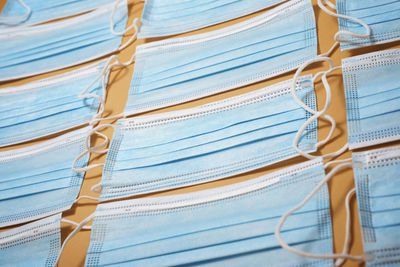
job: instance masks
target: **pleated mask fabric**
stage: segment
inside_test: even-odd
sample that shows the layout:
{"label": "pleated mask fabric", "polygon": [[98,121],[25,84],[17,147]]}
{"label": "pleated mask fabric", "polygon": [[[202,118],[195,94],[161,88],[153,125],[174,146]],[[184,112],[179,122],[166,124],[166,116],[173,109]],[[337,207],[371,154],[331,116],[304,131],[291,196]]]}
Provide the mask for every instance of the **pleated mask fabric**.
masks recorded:
{"label": "pleated mask fabric", "polygon": [[[64,68],[93,60],[118,50],[123,36],[112,33],[110,23],[112,11],[115,4],[113,3],[101,7],[91,12],[75,17],[57,22],[34,26],[26,27],[13,27],[2,30],[0,36],[0,81],[16,79],[48,72]],[[114,27],[115,31],[122,32],[125,28],[127,21],[127,0],[123,0],[118,6],[115,11],[114,18]]]}
{"label": "pleated mask fabric", "polygon": [[0,232],[0,258],[1,266],[12,267],[39,266],[53,267],[58,254],[60,250],[61,236],[60,225],[61,213],[32,223],[30,223],[8,231]]}
{"label": "pleated mask fabric", "polygon": [[[94,98],[83,98],[79,97],[81,91],[91,84],[103,69],[106,63],[104,60],[88,66],[48,78],[36,81],[20,86],[11,87],[0,89],[0,98],[3,102],[0,106],[0,147],[32,140],[41,137],[53,134],[89,123],[97,112],[100,104],[98,100]],[[101,81],[97,81],[89,90],[88,93],[103,96]]]}
{"label": "pleated mask fabric", "polygon": [[[373,0],[365,0],[361,1],[357,0],[337,0],[336,3],[338,13],[344,15],[353,17],[361,20],[367,24],[371,29],[371,35],[367,38],[347,37],[343,38],[346,40],[340,43],[342,50],[346,50],[361,47],[390,42],[400,40],[400,0],[381,0],[377,1]],[[338,18],[339,28],[341,30],[349,31],[358,34],[364,34],[365,30],[364,27],[354,21],[342,18]]]}
{"label": "pleated mask fabric", "polygon": [[161,0],[146,0],[142,14],[140,30],[139,29],[138,38],[145,38],[158,37],[172,35],[191,31],[237,18],[267,8],[285,1],[279,0],[206,0],[201,1],[191,0],[190,1],[184,0],[165,1]]}
{"label": "pleated mask fabric", "polygon": [[74,0],[54,0],[50,1],[34,0],[23,0],[24,4],[29,7],[30,11],[28,12],[27,8],[18,0],[8,0],[0,14],[0,28],[3,28],[15,26],[25,26],[38,24],[66,17],[80,14],[97,8],[105,4],[114,3],[116,0],[98,0],[94,1],[88,0],[82,0],[78,1]]}
{"label": "pleated mask fabric", "polygon": [[[0,227],[18,224],[47,216],[64,211],[70,208],[78,195],[83,179],[84,173],[76,173],[72,171],[72,166],[76,156],[83,152],[86,148],[86,136],[91,128],[87,127],[79,130],[74,131],[48,141],[26,147],[0,152]],[[86,166],[89,157],[85,156],[78,161],[76,166],[81,167]]]}
{"label": "pleated mask fabric", "polygon": [[366,262],[366,266],[400,266],[400,175],[400,146],[394,147],[367,151],[365,152],[353,153],[353,161],[358,166],[354,168],[356,189],[364,249],[365,253],[371,254],[375,258]]}
{"label": "pleated mask fabric", "polygon": [[348,58],[342,60],[343,75],[346,99],[346,106],[348,130],[348,140],[350,149],[352,149],[380,144],[400,139],[400,82],[399,78],[400,70],[400,49],[384,50],[354,57]]}
{"label": "pleated mask fabric", "polygon": [[317,55],[317,42],[315,21],[313,9],[310,0],[292,0],[252,19],[219,30],[187,37],[154,42],[137,46],[135,68],[124,113],[130,115],[185,102],[236,88],[270,78],[295,69],[301,64]]}
{"label": "pleated mask fabric", "polygon": [[[290,80],[242,95],[190,109],[120,120],[117,123],[106,159],[101,183],[94,188],[102,186],[100,200],[106,200],[186,186],[216,180],[266,166],[298,155],[292,144],[293,139],[299,128],[311,115],[297,104],[290,93],[292,81]],[[312,109],[316,109],[315,96],[311,76],[305,76],[300,79],[297,85],[297,93]],[[314,151],[317,140],[317,124],[315,120],[308,127],[300,142],[300,147],[308,151]]]}
{"label": "pleated mask fabric", "polygon": [[[145,198],[101,204],[95,209],[91,240],[86,259],[85,266],[103,266],[107,265],[130,266],[308,266],[332,266],[332,259],[313,259],[299,256],[282,248],[275,237],[274,232],[280,217],[296,203],[302,200],[325,176],[322,159],[316,159],[263,176],[243,182],[223,187],[185,194],[162,197]],[[315,253],[328,254],[332,253],[332,235],[328,187],[324,185],[320,191],[301,209],[289,218],[282,234],[294,248]]]}

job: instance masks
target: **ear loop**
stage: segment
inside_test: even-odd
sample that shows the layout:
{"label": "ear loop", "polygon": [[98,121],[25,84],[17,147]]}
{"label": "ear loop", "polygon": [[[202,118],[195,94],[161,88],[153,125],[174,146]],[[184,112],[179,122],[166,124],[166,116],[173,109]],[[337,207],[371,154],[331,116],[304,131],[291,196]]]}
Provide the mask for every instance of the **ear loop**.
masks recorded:
{"label": "ear loop", "polygon": [[[117,0],[112,10],[110,20],[110,30],[112,33],[113,34],[117,36],[122,36],[126,34],[128,32],[133,29],[135,29],[135,32],[127,42],[119,47],[117,51],[120,51],[124,49],[128,46],[135,41],[138,33],[138,27],[137,22],[138,24],[138,18],[134,18],[133,23],[123,31],[121,32],[119,32],[115,31],[114,15],[116,10],[121,3],[122,0]],[[125,4],[128,4],[129,1],[125,1],[128,2]]]}
{"label": "ear loop", "polygon": [[[299,67],[296,72],[294,76],[292,85],[291,90],[292,95],[297,103],[303,108],[310,113],[313,114],[300,128],[297,133],[293,141],[293,146],[298,153],[303,156],[309,159],[313,159],[320,158],[320,156],[314,156],[304,151],[299,148],[299,142],[304,132],[311,123],[321,117],[327,120],[331,123],[331,129],[328,135],[325,139],[321,141],[316,144],[316,149],[324,145],[331,139],[333,134],[336,127],[336,121],[329,115],[325,114],[330,106],[331,102],[331,89],[329,84],[327,80],[327,75],[336,70],[342,67],[333,67],[333,62],[332,58],[323,56],[319,56],[315,58],[310,60],[309,60]],[[324,61],[328,62],[330,69],[326,71],[318,72],[313,78],[312,82],[314,83],[317,78],[322,74],[322,81],[325,89],[326,95],[326,100],[324,108],[320,111],[314,110],[308,106],[297,96],[296,91],[296,87],[299,76],[304,69],[309,65],[313,63],[320,62],[324,62]],[[348,148],[348,144],[345,144],[342,148],[335,152],[327,154],[322,156],[322,158],[330,158],[335,157],[345,152]]]}
{"label": "ear loop", "polygon": [[[345,201],[346,215],[346,221],[345,232],[346,230],[344,245],[342,252],[342,254],[348,254],[349,250],[350,242],[351,222],[351,214],[350,205],[351,199],[356,190],[357,189],[353,188],[347,193]],[[342,258],[335,260],[335,265],[336,267],[340,267],[345,261],[346,260]]]}
{"label": "ear loop", "polygon": [[63,219],[60,221],[63,222],[68,223],[76,226],[76,227],[67,237],[64,241],[58,254],[55,262],[54,267],[56,267],[58,264],[62,253],[65,248],[66,245],[72,237],[73,237],[82,229],[91,229],[91,226],[87,227],[85,227],[94,217],[95,212],[89,215],[89,216],[79,223],[74,222],[69,220]]}
{"label": "ear loop", "polygon": [[[115,118],[121,118],[120,114],[111,117],[101,118],[102,115],[105,109],[105,102],[107,91],[107,84],[106,79],[114,67],[126,67],[132,64],[135,58],[135,52],[127,62],[120,62],[119,57],[115,55],[110,56],[102,71],[78,96],[80,98],[96,98],[100,103],[99,109],[98,111],[89,123],[92,127],[102,120],[109,120]],[[104,166],[104,164],[95,164],[81,168],[75,168],[77,161],[89,153],[102,154],[107,153],[108,149],[103,149],[109,145],[109,138],[105,135],[99,132],[98,130],[109,127],[115,128],[115,125],[111,124],[101,124],[90,131],[86,139],[86,150],[79,155],[74,161],[72,166],[72,170],[79,173],[95,168]],[[136,40],[138,29],[138,18],[135,18],[132,24],[122,32],[115,32],[114,15],[116,10],[121,3],[122,0],[117,0],[111,13],[110,22],[110,29],[113,34],[118,35],[124,35],[132,29],[136,29],[131,38],[124,44],[119,47],[117,51],[120,51]],[[102,96],[95,94],[86,93],[101,77],[102,79]],[[90,136],[95,134],[105,140],[102,143],[94,147],[90,147]]]}
{"label": "ear loop", "polygon": [[26,13],[24,15],[12,17],[0,16],[0,24],[5,24],[12,25],[22,23],[28,19],[32,12],[31,8],[22,0],[16,0],[26,9]]}
{"label": "ear loop", "polygon": [[366,32],[365,34],[357,34],[350,31],[344,30],[339,30],[334,36],[334,40],[336,41],[335,45],[340,42],[346,42],[349,40],[343,39],[342,40],[341,35],[346,35],[357,38],[361,38],[365,39],[369,37],[371,34],[371,30],[368,24],[367,24],[363,21],[357,18],[341,14],[335,13],[330,10],[323,5],[323,3],[327,4],[330,7],[336,10],[336,8],[332,3],[327,0],[318,0],[317,3],[320,9],[321,9],[326,13],[330,15],[335,17],[353,21],[359,24],[365,28]]}
{"label": "ear loop", "polygon": [[[287,250],[298,255],[310,258],[321,259],[340,259],[361,260],[365,261],[368,260],[373,259],[373,255],[367,254],[355,256],[348,254],[349,239],[350,229],[349,225],[350,223],[349,214],[346,223],[346,236],[345,240],[344,253],[338,254],[315,254],[302,251],[296,249],[291,246],[284,241],[281,236],[281,230],[283,225],[289,216],[304,206],[315,194],[326,183],[338,172],[342,169],[355,166],[357,165],[353,163],[343,163],[333,168],[326,176],[304,199],[304,200],[284,214],[280,219],[276,227],[275,231],[275,235],[277,240],[282,247]],[[338,263],[342,263],[339,260]]]}

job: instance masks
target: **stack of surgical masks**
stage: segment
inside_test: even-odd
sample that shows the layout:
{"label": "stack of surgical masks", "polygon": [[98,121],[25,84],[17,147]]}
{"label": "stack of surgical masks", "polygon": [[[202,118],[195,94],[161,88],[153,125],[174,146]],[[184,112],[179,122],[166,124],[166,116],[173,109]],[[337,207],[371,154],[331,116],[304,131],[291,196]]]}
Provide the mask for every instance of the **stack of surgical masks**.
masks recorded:
{"label": "stack of surgical masks", "polygon": [[[91,230],[90,242],[83,265],[89,266],[341,266],[345,261],[362,260],[369,266],[400,266],[400,76],[400,49],[376,50],[376,45],[400,40],[400,0],[371,1],[337,0],[335,4],[328,0],[149,0],[129,6],[130,0],[74,1],[8,0],[0,14],[0,81],[5,84],[0,92],[0,227],[8,229],[0,231],[0,266],[57,266],[66,246],[80,230]],[[341,190],[343,208],[347,211],[346,230],[334,234],[344,236],[343,250],[334,243],[332,207],[328,184],[342,169],[350,169],[348,181],[354,181],[355,187],[348,192]],[[322,153],[318,149],[332,142],[336,121],[328,112],[332,99],[331,79],[342,79],[344,87],[343,110],[346,114],[348,143],[336,152]],[[121,114],[111,115],[107,109],[112,70],[129,66],[134,63],[127,101]],[[269,86],[193,107],[147,115],[140,114],[233,90],[275,78]],[[338,18],[339,30],[331,40],[334,44],[328,52],[319,54],[316,15],[313,10],[318,9]],[[363,245],[363,254],[351,255],[351,196],[355,191]],[[62,213],[74,207],[79,210],[82,198],[98,201],[95,211],[79,223],[62,217]],[[92,196],[80,194],[86,171],[102,167],[102,175],[91,188]],[[229,179],[231,184],[214,188],[213,184],[200,191],[185,190],[179,195],[168,191]],[[342,66],[336,66],[330,55],[340,43],[342,50],[353,50],[351,56],[342,59]],[[329,62],[329,69],[306,75],[300,73],[313,62]],[[127,62],[117,54],[137,39],[143,39]],[[193,31],[256,13],[252,17],[198,34]],[[237,176],[260,171],[261,168],[275,169],[267,174],[238,182]],[[326,95],[325,107],[320,108],[316,84],[320,76]],[[329,120],[331,128],[327,137],[320,137],[318,118]],[[139,25],[138,18],[128,19],[128,15],[138,4],[144,4]],[[46,73],[51,76],[11,85],[7,82]],[[106,154],[104,163],[92,164],[88,158]],[[67,224],[73,231],[61,242],[61,230]],[[100,131],[106,128],[113,128],[112,140]],[[355,48],[370,46],[373,52],[365,53]],[[293,78],[275,80],[291,71]],[[142,196],[160,192],[169,192],[162,196]],[[334,160],[348,150],[351,156]],[[342,76],[327,77],[341,69]],[[171,36],[184,33],[189,36]],[[386,146],[376,150],[375,145]]]}

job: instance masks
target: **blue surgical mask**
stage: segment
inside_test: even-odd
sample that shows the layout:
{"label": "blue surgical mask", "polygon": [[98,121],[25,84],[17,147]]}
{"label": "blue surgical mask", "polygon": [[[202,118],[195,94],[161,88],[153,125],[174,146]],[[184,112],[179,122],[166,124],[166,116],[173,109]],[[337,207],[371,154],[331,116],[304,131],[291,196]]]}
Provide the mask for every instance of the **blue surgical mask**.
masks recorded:
{"label": "blue surgical mask", "polygon": [[[344,50],[390,42],[400,40],[400,1],[396,0],[345,0],[337,0],[336,3],[338,14],[349,16],[360,20],[366,23],[371,28],[371,35],[367,38],[360,38],[348,36],[343,38],[345,40],[341,42],[341,49]],[[356,34],[365,34],[365,27],[358,23],[348,19],[340,18],[338,20],[340,31],[349,31]]]}
{"label": "blue surgical mask", "polygon": [[[72,171],[72,165],[76,156],[83,152],[86,148],[86,143],[85,141],[89,128],[83,128],[38,144],[18,149],[0,152],[0,227],[17,224],[37,219],[69,209],[79,193],[84,173],[76,173]],[[88,156],[84,156],[78,161],[76,166],[81,167],[86,166],[88,160]]]}
{"label": "blue surgical mask", "polygon": [[1,266],[13,267],[34,266],[53,266],[60,249],[61,238],[60,227],[61,213],[11,230],[0,233],[0,260]]}
{"label": "blue surgical mask", "polygon": [[[269,165],[298,155],[292,145],[293,138],[300,127],[311,115],[296,103],[290,92],[292,81],[291,80],[235,97],[190,109],[128,119],[118,121],[106,160],[101,183],[94,188],[102,186],[100,200],[106,200],[202,183],[227,177]],[[301,78],[296,92],[311,108],[315,109],[315,96],[310,75]],[[314,121],[308,127],[299,145],[307,151],[314,151],[317,138],[317,125]]]}
{"label": "blue surgical mask", "polygon": [[372,254],[375,258],[366,262],[367,266],[399,266],[400,262],[400,167],[400,146],[395,147],[380,149],[357,153],[353,153],[353,162],[359,165],[354,168],[355,175],[356,189],[364,249],[365,253]]}
{"label": "blue surgical mask", "polygon": [[69,0],[54,0],[50,1],[34,0],[23,0],[23,4],[20,0],[8,0],[0,14],[0,28],[24,25],[24,26],[37,24],[86,12],[108,3],[112,3],[116,0],[98,0],[94,1],[88,0],[73,1]]}
{"label": "blue surgical mask", "polygon": [[[14,27],[2,30],[0,36],[0,81],[8,80],[26,77],[59,69],[83,63],[103,56],[118,50],[121,42],[122,36],[111,32],[110,25],[110,20],[114,5],[114,4],[104,6],[86,14],[57,22],[28,27]],[[125,0],[116,9],[113,17],[114,21],[114,30],[122,33],[125,28],[127,20],[127,5]]]}
{"label": "blue surgical mask", "polygon": [[246,21],[219,30],[187,37],[154,42],[138,46],[136,52],[135,68],[128,99],[125,111],[126,115],[147,111],[188,101],[247,85],[296,69],[300,64],[316,56],[317,46],[313,8],[309,0],[292,0],[266,13]]}
{"label": "blue surgical mask", "polygon": [[226,21],[252,13],[262,9],[267,8],[278,3],[283,2],[283,0],[206,0],[200,1],[192,0],[188,1],[184,0],[173,1],[153,0],[147,0],[143,10],[140,29],[138,36],[141,38],[158,37],[182,33],[198,29]]}
{"label": "blue surgical mask", "polygon": [[[63,74],[29,83],[24,85],[0,89],[0,98],[2,103],[0,106],[0,147],[31,140],[79,126],[88,123],[97,113],[100,103],[98,99],[94,98],[84,98],[80,97],[82,91],[91,84],[103,69],[106,63],[104,60],[100,62],[69,72]],[[99,81],[89,88],[88,94],[103,95],[101,81]]]}
{"label": "blue surgical mask", "polygon": [[348,58],[342,60],[343,75],[346,98],[346,106],[348,129],[348,140],[350,149],[364,147],[392,141],[400,139],[400,128],[399,124],[400,110],[400,82],[399,78],[400,68],[400,49],[395,49],[371,53],[359,56]]}
{"label": "blue surgical mask", "polygon": [[[202,265],[213,266],[332,266],[332,260],[311,259],[299,256],[283,249],[275,238],[274,231],[280,217],[296,203],[301,201],[324,177],[324,169],[321,158],[287,168],[252,180],[218,188],[180,195],[151,198],[144,198],[98,205],[94,215],[90,244],[84,266],[104,266],[114,264],[120,266],[198,266]],[[318,254],[332,254],[332,236],[328,187],[324,185],[320,191],[300,210],[288,219],[282,234],[296,248]]]}

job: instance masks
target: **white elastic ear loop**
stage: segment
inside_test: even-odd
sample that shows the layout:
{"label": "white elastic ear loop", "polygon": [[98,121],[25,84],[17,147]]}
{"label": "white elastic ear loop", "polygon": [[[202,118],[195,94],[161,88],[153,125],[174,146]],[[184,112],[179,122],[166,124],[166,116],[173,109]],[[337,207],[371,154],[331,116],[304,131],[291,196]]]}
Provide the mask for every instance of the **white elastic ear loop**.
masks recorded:
{"label": "white elastic ear loop", "polygon": [[346,159],[336,160],[330,161],[325,164],[324,165],[325,169],[329,167],[331,165],[340,163],[351,162],[352,160],[352,158],[348,158]]}
{"label": "white elastic ear loop", "polygon": [[90,190],[95,193],[97,193],[101,194],[102,189],[101,188],[101,184],[99,183],[94,185],[93,185]]}
{"label": "white elastic ear loop", "polygon": [[26,9],[26,13],[25,14],[20,16],[10,17],[0,16],[0,24],[18,24],[23,22],[27,20],[31,14],[32,11],[30,7],[22,0],[16,0]]}
{"label": "white elastic ear loop", "polygon": [[[296,151],[301,155],[309,159],[313,159],[318,158],[318,156],[314,156],[307,153],[299,148],[298,144],[301,137],[303,133],[311,123],[321,117],[331,122],[331,129],[327,137],[323,140],[317,143],[316,146],[317,148],[321,146],[326,144],[331,138],[336,127],[336,123],[334,119],[330,116],[325,114],[331,103],[331,92],[329,84],[327,81],[326,75],[340,67],[333,67],[333,60],[328,57],[319,56],[313,59],[307,61],[300,66],[297,70],[294,76],[292,85],[291,90],[292,95],[297,103],[303,108],[307,111],[313,114],[302,126],[298,131],[294,139],[293,144]],[[313,83],[317,77],[321,74],[323,74],[322,79],[326,93],[326,102],[324,108],[320,111],[313,110],[309,107],[297,96],[296,91],[296,87],[298,78],[302,71],[303,71],[309,64],[326,61],[329,63],[330,69],[324,72],[319,72],[313,80]],[[347,144],[338,151],[323,156],[327,158],[336,156],[342,153],[347,150]]]}
{"label": "white elastic ear loop", "polygon": [[331,8],[336,10],[336,5],[331,2],[328,0],[324,0],[324,3],[330,7]]}
{"label": "white elastic ear loop", "polygon": [[116,32],[114,28],[115,26],[114,19],[114,15],[116,10],[120,4],[121,0],[117,0],[112,10],[112,11],[110,19],[110,29],[113,34],[119,36],[123,35],[130,31],[131,29],[135,29],[135,31],[132,35],[130,39],[124,44],[119,47],[118,51],[120,51],[127,47],[128,46],[133,42],[135,41],[138,33],[138,27],[137,22],[138,24],[138,18],[136,18],[134,19],[132,24],[123,31],[121,32]]}
{"label": "white elastic ear loop", "polygon": [[100,198],[85,195],[81,195],[83,196],[80,196],[76,199],[75,200],[73,203],[75,204],[76,203],[83,199],[87,199],[95,201],[97,201],[98,203],[99,199]]}
{"label": "white elastic ear loop", "polygon": [[[109,142],[109,138],[105,135],[97,131],[101,129],[110,127],[115,129],[117,125],[109,124],[101,124],[91,130],[86,137],[86,141],[85,141],[87,149],[77,156],[74,161],[72,165],[72,170],[75,172],[80,173],[85,172],[91,169],[104,166],[104,164],[95,164],[80,168],[76,168],[75,166],[78,161],[85,156],[90,152],[97,154],[103,154],[108,152],[108,149],[98,150],[101,148],[103,148],[107,146]],[[91,148],[89,144],[90,138],[93,134],[98,134],[105,138],[105,141],[99,145],[92,147]]]}
{"label": "white elastic ear loop", "polygon": [[372,258],[372,255],[368,255],[368,254],[356,256],[350,255],[346,253],[344,254],[315,254],[301,251],[296,249],[289,245],[282,239],[281,234],[281,229],[283,225],[289,216],[304,206],[324,184],[328,182],[337,172],[344,168],[352,167],[354,165],[351,163],[345,163],[340,165],[339,165],[332,169],[332,171],[328,173],[324,179],[313,189],[311,193],[306,196],[303,201],[302,201],[297,205],[282,216],[279,221],[277,225],[275,230],[275,234],[276,238],[281,246],[285,249],[289,251],[298,255],[310,258],[321,259],[336,259],[340,258],[354,260],[368,260]]}
{"label": "white elastic ear loop", "polygon": [[[93,98],[97,99],[100,103],[98,112],[95,114],[92,120],[97,118],[101,116],[104,111],[105,107],[105,102],[107,91],[106,89],[107,87],[105,83],[105,77],[107,76],[109,67],[112,63],[110,63],[114,60],[118,60],[118,56],[113,55],[108,58],[108,59],[103,69],[89,85],[78,94],[78,98],[84,99],[87,98]],[[100,96],[96,94],[91,93],[87,93],[88,90],[102,77],[103,77],[102,84],[102,96]]]}
{"label": "white elastic ear loop", "polygon": [[323,5],[322,1],[328,5],[331,6],[325,1],[327,0],[318,0],[317,2],[319,7],[326,13],[332,16],[349,20],[352,20],[364,27],[366,29],[366,33],[364,34],[357,34],[350,31],[345,30],[341,30],[336,33],[334,37],[334,41],[340,42],[338,41],[345,42],[348,40],[344,39],[341,39],[341,35],[347,35],[358,38],[364,38],[362,39],[368,38],[371,34],[371,30],[368,24],[367,24],[363,21],[357,18],[332,12]]}
{"label": "white elastic ear loop", "polygon": [[[346,222],[344,248],[343,246],[342,254],[348,254],[349,250],[350,243],[351,221],[351,215],[350,204],[351,198],[355,192],[357,190],[354,188],[350,190],[346,196],[345,202],[346,212]],[[344,263],[345,259],[341,258],[335,261],[335,266],[338,267],[342,265]]]}
{"label": "white elastic ear loop", "polygon": [[[64,218],[60,220],[62,221],[60,222],[69,224],[73,225],[77,227],[80,224],[76,222],[71,220],[65,219]],[[90,226],[83,226],[82,229],[85,230],[91,230],[92,227]]]}
{"label": "white elastic ear loop", "polygon": [[56,260],[54,266],[57,266],[61,256],[62,252],[64,249],[68,241],[74,236],[87,224],[94,218],[94,213],[92,213],[92,214],[78,224],[77,225],[77,226],[67,237],[64,241],[62,245]]}

